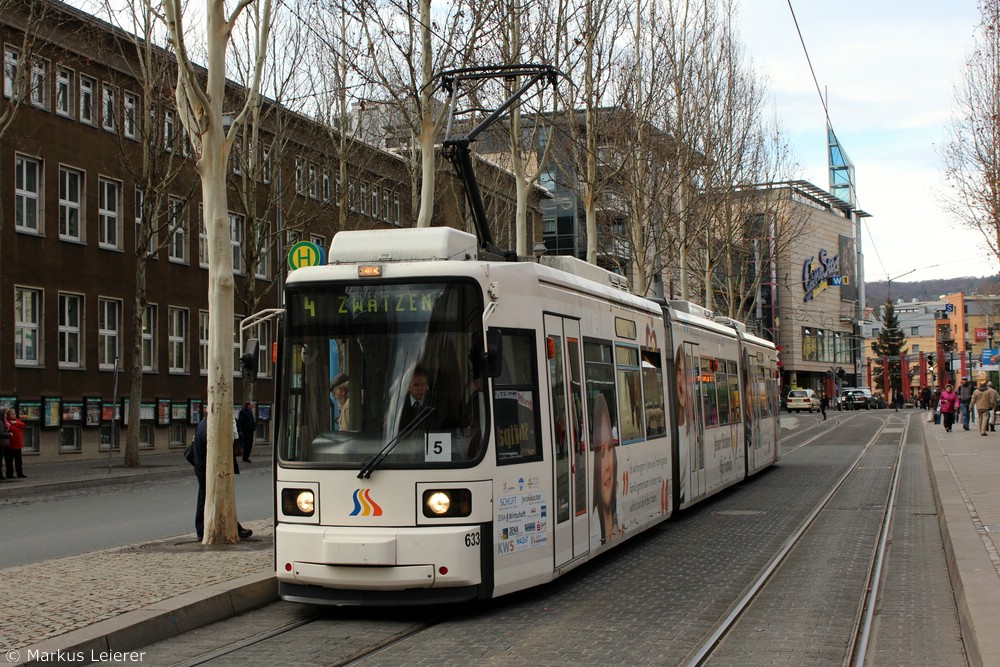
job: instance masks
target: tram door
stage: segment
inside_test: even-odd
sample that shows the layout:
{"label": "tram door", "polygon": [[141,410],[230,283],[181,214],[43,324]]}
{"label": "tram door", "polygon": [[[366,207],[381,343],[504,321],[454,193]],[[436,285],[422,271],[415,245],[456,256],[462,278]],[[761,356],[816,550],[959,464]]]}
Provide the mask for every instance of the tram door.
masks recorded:
{"label": "tram door", "polygon": [[579,320],[545,315],[545,339],[550,402],[550,440],[552,444],[551,458],[553,465],[555,531],[554,536],[555,567],[588,553],[590,536],[588,507],[587,460],[588,450],[583,422],[582,349]]}
{"label": "tram door", "polygon": [[[687,469],[681,473],[687,476],[687,501],[692,501],[705,495],[707,483],[705,467],[705,421],[703,411],[703,401],[705,388],[702,382],[704,373],[711,372],[705,367],[708,359],[698,356],[698,345],[686,342],[683,344],[685,376],[683,380],[683,387],[678,390],[683,392],[682,402],[685,406],[687,427],[682,430],[681,447],[686,447],[686,457]],[[681,461],[685,460],[683,452]]]}

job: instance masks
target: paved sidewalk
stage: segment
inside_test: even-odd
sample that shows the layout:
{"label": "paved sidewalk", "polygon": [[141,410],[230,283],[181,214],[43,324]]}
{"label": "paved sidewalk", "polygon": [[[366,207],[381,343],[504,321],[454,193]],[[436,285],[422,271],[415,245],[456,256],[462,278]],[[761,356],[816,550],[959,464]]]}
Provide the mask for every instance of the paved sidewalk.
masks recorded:
{"label": "paved sidewalk", "polygon": [[[188,535],[0,570],[6,582],[16,582],[17,597],[7,598],[0,620],[0,664],[44,664],[36,658],[47,655],[51,664],[57,651],[75,652],[128,651],[249,610],[277,599],[277,587],[272,570],[272,527],[270,519],[249,523],[255,535],[241,544],[222,548],[205,548]],[[950,433],[924,420],[924,413],[907,409],[898,416],[913,414],[909,427],[922,429],[931,468],[940,525],[944,534],[950,573],[956,592],[969,664],[1000,667],[1000,431],[982,437],[976,430],[963,431],[960,425]],[[107,461],[69,461],[25,466],[26,480],[0,482],[0,500],[51,489],[78,488],[90,485],[142,481],[153,477],[192,474],[180,451],[143,457],[143,467],[137,470],[122,469],[120,455],[116,455],[109,473]],[[266,461],[270,451],[261,451],[260,462]]]}
{"label": "paved sidewalk", "polygon": [[[237,545],[208,548],[195,541],[193,533],[154,541],[0,570],[0,575],[18,595],[7,597],[0,620],[0,664],[41,664],[59,662],[55,656],[62,650],[66,662],[79,650],[88,658],[103,651],[128,651],[250,610],[277,599],[277,586],[273,575],[272,522],[267,519],[247,523],[255,535]],[[107,458],[32,464],[30,456],[25,458],[25,479],[0,481],[0,504],[9,499],[17,500],[38,493],[101,485],[137,483],[157,478],[188,476],[194,474],[179,450],[161,454],[145,454],[138,469],[124,469],[121,454],[114,454],[109,467]],[[257,445],[254,465],[269,465],[271,449]]]}
{"label": "paved sidewalk", "polygon": [[924,435],[931,468],[939,521],[944,535],[949,571],[957,598],[960,620],[970,664],[991,667],[1000,667],[1000,521],[1000,430],[982,437],[974,423],[968,432],[957,423],[949,433],[940,425],[924,423]]}

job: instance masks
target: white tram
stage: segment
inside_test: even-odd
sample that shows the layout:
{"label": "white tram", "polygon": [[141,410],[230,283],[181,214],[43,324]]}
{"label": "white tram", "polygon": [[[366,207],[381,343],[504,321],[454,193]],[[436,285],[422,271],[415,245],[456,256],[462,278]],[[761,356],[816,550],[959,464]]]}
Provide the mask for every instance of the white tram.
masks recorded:
{"label": "white tram", "polygon": [[686,303],[660,304],[628,293],[620,277],[570,257],[542,257],[538,262],[477,260],[477,239],[468,233],[440,228],[342,232],[333,238],[328,265],[296,269],[287,280],[275,404],[276,570],[282,599],[319,604],[412,604],[494,597],[547,582],[640,531],[776,462],[778,454],[777,354],[772,344],[747,334],[742,324],[715,322],[706,311]]}

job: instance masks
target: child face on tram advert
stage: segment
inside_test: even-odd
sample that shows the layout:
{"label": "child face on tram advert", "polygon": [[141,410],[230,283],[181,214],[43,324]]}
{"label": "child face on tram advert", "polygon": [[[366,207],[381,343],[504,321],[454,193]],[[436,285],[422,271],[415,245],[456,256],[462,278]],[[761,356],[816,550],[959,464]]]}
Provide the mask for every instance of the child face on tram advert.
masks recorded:
{"label": "child face on tram advert", "polygon": [[599,395],[595,401],[593,413],[593,438],[595,455],[594,464],[594,519],[599,523],[601,543],[605,543],[620,533],[617,512],[617,458],[609,411],[604,397]]}

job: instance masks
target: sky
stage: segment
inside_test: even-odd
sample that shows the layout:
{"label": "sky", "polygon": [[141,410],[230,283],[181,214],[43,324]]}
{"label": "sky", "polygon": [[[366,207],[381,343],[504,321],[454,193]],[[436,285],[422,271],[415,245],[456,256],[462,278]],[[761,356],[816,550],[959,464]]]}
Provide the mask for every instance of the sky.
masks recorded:
{"label": "sky", "polygon": [[[962,80],[965,60],[971,51],[979,14],[974,0],[838,0],[834,2],[790,0],[820,87],[826,97],[831,123],[843,149],[854,163],[858,206],[872,216],[862,223],[862,245],[866,281],[908,281],[996,274],[1000,265],[990,258],[980,233],[960,226],[940,204],[946,189],[940,152],[952,114],[955,84]],[[740,0],[739,28],[750,60],[769,83],[774,113],[790,141],[794,160],[800,165],[795,176],[829,191],[825,112],[798,35],[788,0]]]}

